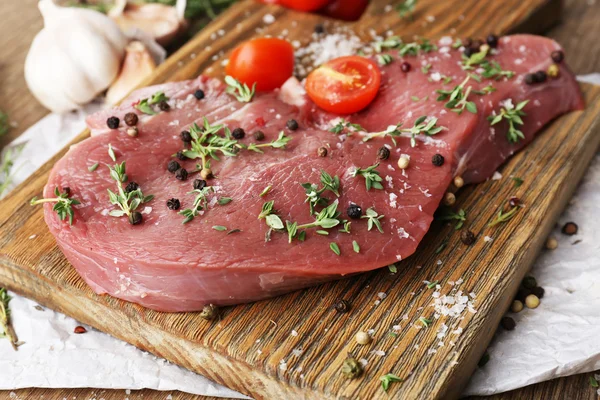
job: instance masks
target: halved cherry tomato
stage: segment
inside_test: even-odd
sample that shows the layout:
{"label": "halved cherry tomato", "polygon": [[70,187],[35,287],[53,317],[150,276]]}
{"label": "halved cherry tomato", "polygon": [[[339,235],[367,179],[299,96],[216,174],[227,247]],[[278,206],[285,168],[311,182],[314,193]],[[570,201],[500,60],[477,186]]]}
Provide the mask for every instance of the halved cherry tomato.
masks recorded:
{"label": "halved cherry tomato", "polygon": [[322,8],[329,3],[329,0],[280,0],[279,4],[281,4],[286,7],[296,10],[300,11],[309,12],[318,10]]}
{"label": "halved cherry tomato", "polygon": [[286,80],[292,76],[294,69],[294,50],[292,45],[288,42],[282,39],[272,38],[256,38],[243,43],[234,50],[229,58],[229,62],[226,67],[226,73],[231,76],[250,87],[255,83],[257,91],[269,91],[280,87]]}
{"label": "halved cherry tomato", "polygon": [[323,9],[322,9],[320,13],[329,17],[349,21],[355,21],[359,19],[368,5],[369,0],[333,0]]}
{"label": "halved cherry tomato", "polygon": [[306,89],[309,96],[319,107],[327,111],[339,114],[349,114],[360,111],[369,105],[377,95],[381,81],[381,73],[377,64],[369,59],[357,56],[347,56],[331,60],[313,71],[308,77],[306,83]]}

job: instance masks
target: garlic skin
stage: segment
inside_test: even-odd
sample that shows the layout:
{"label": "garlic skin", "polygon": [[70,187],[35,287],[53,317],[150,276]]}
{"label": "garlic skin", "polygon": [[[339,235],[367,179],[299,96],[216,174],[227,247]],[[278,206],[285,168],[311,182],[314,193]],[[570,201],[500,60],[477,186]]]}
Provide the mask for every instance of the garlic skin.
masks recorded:
{"label": "garlic skin", "polygon": [[44,20],[44,27],[34,38],[25,62],[25,79],[30,90],[34,95],[46,108],[59,113],[73,110],[89,102],[109,87],[119,72],[127,43],[127,39],[116,24],[108,17],[101,13],[91,10],[79,8],[60,7],[54,4],[53,0],[41,0],[38,5]]}
{"label": "garlic skin", "polygon": [[125,49],[126,53],[125,58],[118,77],[113,83],[107,92],[106,97],[106,103],[111,105],[115,104],[127,96],[131,91],[139,86],[156,68],[156,64],[150,52],[142,42],[138,41],[133,41]]}

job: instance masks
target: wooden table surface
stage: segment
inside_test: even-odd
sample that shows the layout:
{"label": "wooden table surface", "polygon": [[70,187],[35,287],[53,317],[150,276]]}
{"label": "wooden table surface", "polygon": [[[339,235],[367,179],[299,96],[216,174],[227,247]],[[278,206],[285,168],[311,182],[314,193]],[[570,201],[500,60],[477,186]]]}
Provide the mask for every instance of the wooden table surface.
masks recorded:
{"label": "wooden table surface", "polygon": [[[6,23],[0,25],[0,109],[8,114],[10,119],[16,126],[0,139],[0,149],[20,134],[48,113],[28,91],[23,75],[23,66],[28,47],[34,35],[42,26],[42,21],[36,6],[37,0],[2,0],[0,4],[0,15],[18,15],[18,18],[9,18]],[[600,0],[567,0],[562,23],[551,30],[548,35],[561,43],[566,50],[570,65],[577,74],[600,72],[600,41],[597,36],[600,32]],[[13,391],[0,391],[0,399],[8,398],[21,399],[102,399],[166,399],[170,394],[174,400],[194,399],[199,397],[178,392],[160,392],[149,390],[133,391],[129,394],[123,390],[83,389],[24,389]],[[522,399],[597,399],[596,389],[591,387],[589,380],[592,375],[588,373],[537,384],[510,392],[486,398],[495,400]]]}

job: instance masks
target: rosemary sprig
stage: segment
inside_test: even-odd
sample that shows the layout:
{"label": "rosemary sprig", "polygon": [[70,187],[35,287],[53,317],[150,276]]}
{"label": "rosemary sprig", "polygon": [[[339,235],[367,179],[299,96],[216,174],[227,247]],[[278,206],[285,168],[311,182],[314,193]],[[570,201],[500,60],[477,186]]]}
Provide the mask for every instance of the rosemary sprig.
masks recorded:
{"label": "rosemary sprig", "polygon": [[514,107],[505,106],[501,108],[500,113],[496,115],[492,115],[488,117],[491,126],[492,126],[498,123],[503,119],[507,120],[509,125],[509,129],[507,133],[507,138],[510,143],[517,143],[521,139],[525,138],[524,134],[520,130],[516,128],[516,125],[523,125],[523,121],[521,117],[528,115],[522,109],[528,104],[529,100],[526,100],[519,103]]}
{"label": "rosemary sprig", "polygon": [[522,207],[517,206],[513,207],[509,210],[510,211],[504,212],[501,208],[499,211],[495,219],[491,221],[488,225],[488,227],[492,227],[498,225],[498,224],[506,222],[513,218],[520,209]]}
{"label": "rosemary sprig", "polygon": [[134,107],[144,113],[150,115],[154,115],[158,114],[154,110],[152,106],[161,102],[162,101],[166,101],[170,99],[161,91],[152,94],[150,98],[143,99]]}
{"label": "rosemary sprig", "polygon": [[444,214],[437,218],[438,219],[442,221],[457,221],[456,225],[455,226],[455,230],[460,230],[464,224],[467,218],[466,213],[463,209],[461,209],[456,213],[449,209],[448,209],[445,214]]}
{"label": "rosemary sprig", "polygon": [[417,0],[405,0],[405,1],[396,6],[396,10],[401,18],[406,18],[408,15],[412,20],[412,16],[415,8],[417,4]]}
{"label": "rosemary sprig", "polygon": [[373,209],[375,208],[370,208],[366,210],[365,215],[361,216],[362,219],[367,219],[367,226],[369,231],[375,226],[378,230],[380,233],[384,233],[381,224],[380,220],[384,217],[384,215],[380,215]]}
{"label": "rosemary sprig", "polygon": [[251,102],[255,94],[256,87],[256,83],[254,83],[251,90],[246,84],[243,84],[234,78],[229,75],[225,77],[225,82],[227,85],[226,92],[234,96],[238,101],[242,102],[247,103]]}
{"label": "rosemary sprig", "polygon": [[363,141],[368,141],[376,137],[390,136],[395,145],[396,143],[394,138],[401,136],[403,132],[411,135],[411,147],[416,147],[416,136],[423,133],[429,136],[433,136],[440,132],[445,128],[437,125],[437,118],[425,116],[421,116],[415,120],[413,127],[409,128],[401,129],[402,125],[401,122],[394,126],[393,125],[384,131],[369,134],[364,137]]}
{"label": "rosemary sprig", "polygon": [[178,214],[185,217],[182,224],[186,224],[190,222],[198,215],[201,210],[206,210],[208,206],[207,196],[214,191],[213,186],[207,186],[201,189],[195,189],[187,194],[196,194],[192,207],[181,211]]}
{"label": "rosemary sprig", "polygon": [[388,374],[381,376],[380,379],[382,386],[383,391],[387,391],[389,387],[392,382],[401,382],[403,378],[401,378],[396,375],[389,373]]}
{"label": "rosemary sprig", "polygon": [[376,164],[363,169],[359,167],[356,168],[353,174],[353,177],[360,175],[364,177],[367,190],[368,192],[372,188],[383,190],[384,188],[381,183],[383,180],[379,173],[376,169],[379,165],[379,163]]}
{"label": "rosemary sprig", "polygon": [[451,90],[445,90],[439,89],[435,91],[439,94],[437,101],[447,101],[444,106],[450,109],[460,115],[466,109],[470,112],[476,114],[477,110],[476,103],[467,100],[472,90],[472,85],[465,89],[465,86],[471,77],[471,75],[469,75],[458,85]]}
{"label": "rosemary sprig", "polygon": [[68,216],[69,220],[69,224],[72,225],[74,215],[73,206],[81,203],[78,200],[73,198],[69,198],[69,193],[66,191],[61,193],[58,187],[55,187],[54,193],[56,197],[54,198],[45,198],[39,199],[36,197],[32,198],[30,202],[32,206],[44,203],[55,203],[53,209],[59,216],[60,220],[65,220]]}
{"label": "rosemary sprig", "polygon": [[10,342],[15,352],[21,344],[18,339],[11,324],[11,315],[9,305],[11,298],[5,288],[0,288],[0,338],[7,338]]}
{"label": "rosemary sprig", "polygon": [[293,138],[285,135],[284,131],[281,131],[279,134],[277,139],[268,143],[260,144],[252,143],[248,145],[247,150],[254,151],[260,153],[264,152],[260,149],[265,147],[280,148],[285,148],[287,144]]}
{"label": "rosemary sprig", "polygon": [[336,125],[329,129],[329,131],[336,134],[340,134],[344,132],[364,132],[365,130],[361,125],[348,122],[343,119],[340,119],[338,123]]}

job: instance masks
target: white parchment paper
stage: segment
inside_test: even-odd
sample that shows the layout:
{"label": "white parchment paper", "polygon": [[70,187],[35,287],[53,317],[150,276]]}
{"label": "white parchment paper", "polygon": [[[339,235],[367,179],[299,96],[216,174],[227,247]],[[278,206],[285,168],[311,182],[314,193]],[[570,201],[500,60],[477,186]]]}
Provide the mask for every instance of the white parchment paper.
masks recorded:
{"label": "white parchment paper", "polygon": [[[514,316],[517,328],[510,332],[499,331],[489,350],[492,359],[485,367],[476,371],[465,394],[494,394],[553,378],[600,369],[600,271],[600,155],[596,157],[582,184],[559,222],[574,221],[580,226],[578,235],[571,237],[561,235],[558,227],[554,235],[559,241],[559,249],[544,252],[534,266],[533,274],[547,291],[537,310],[526,310]],[[88,333],[77,335],[72,332],[78,324],[75,320],[48,309],[39,310],[33,301],[16,296],[11,303],[14,326],[20,340],[27,342],[15,353],[6,340],[0,340],[0,389],[14,389],[28,387],[89,387],[111,389],[137,389],[178,390],[195,394],[237,398],[245,397],[196,374],[162,360],[110,336],[87,327]],[[14,143],[26,143],[15,165],[14,184],[21,182],[84,128],[83,116],[98,109],[100,105],[92,105],[81,111],[64,116],[50,115],[31,128]],[[600,73],[580,79],[600,83]]]}

